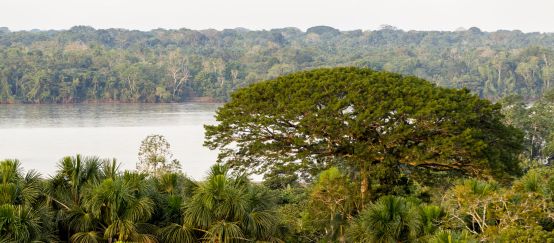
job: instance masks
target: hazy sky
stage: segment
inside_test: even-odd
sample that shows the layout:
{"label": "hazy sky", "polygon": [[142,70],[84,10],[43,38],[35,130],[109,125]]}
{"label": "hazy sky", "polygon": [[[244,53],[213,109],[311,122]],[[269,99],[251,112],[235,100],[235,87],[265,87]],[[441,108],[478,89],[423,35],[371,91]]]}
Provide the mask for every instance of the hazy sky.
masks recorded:
{"label": "hazy sky", "polygon": [[67,29],[75,25],[88,25],[97,28],[122,28],[146,30],[161,28],[219,29],[241,27],[258,30],[293,26],[302,29],[317,25],[328,25],[342,30],[363,29],[377,29],[385,23],[406,30],[454,30],[459,27],[467,28],[475,26],[488,31],[500,29],[517,29],[527,32],[554,32],[554,1],[550,0],[363,0],[199,0],[155,0],[151,1],[139,0],[0,0],[0,26],[6,26],[13,30],[48,29]]}

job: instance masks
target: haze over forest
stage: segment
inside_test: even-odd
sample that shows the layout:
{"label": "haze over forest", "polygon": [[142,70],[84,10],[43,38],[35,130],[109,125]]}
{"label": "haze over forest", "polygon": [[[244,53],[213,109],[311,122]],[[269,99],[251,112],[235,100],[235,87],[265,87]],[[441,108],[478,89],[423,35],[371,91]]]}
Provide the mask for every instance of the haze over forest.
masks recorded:
{"label": "haze over forest", "polygon": [[485,32],[476,27],[457,31],[403,31],[391,26],[383,26],[380,30],[368,31],[357,30],[343,31],[328,26],[316,26],[303,31],[293,28],[252,31],[241,28],[221,30],[159,29],[148,31],[117,29],[96,29],[85,26],[77,26],[68,30],[58,31],[11,31],[5,27],[0,29],[0,103],[64,103],[87,102],[169,102],[192,101],[226,101],[233,90],[246,85],[296,71],[322,67],[345,66],[367,67],[421,77],[445,87],[466,88],[484,98],[496,100],[511,94],[518,94],[529,100],[535,100],[551,87],[554,80],[554,34],[546,33],[498,30],[494,32]]}

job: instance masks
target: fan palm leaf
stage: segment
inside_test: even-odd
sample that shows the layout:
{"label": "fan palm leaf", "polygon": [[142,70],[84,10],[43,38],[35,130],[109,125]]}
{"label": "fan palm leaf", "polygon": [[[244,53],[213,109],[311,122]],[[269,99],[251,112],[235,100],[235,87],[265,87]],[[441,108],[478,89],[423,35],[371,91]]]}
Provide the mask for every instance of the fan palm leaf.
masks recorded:
{"label": "fan palm leaf", "polygon": [[185,224],[181,225],[173,223],[159,230],[157,234],[162,241],[162,242],[175,243],[188,243],[197,242],[197,240],[194,236],[194,229],[190,226]]}
{"label": "fan palm leaf", "polygon": [[70,239],[72,243],[97,243],[102,242],[102,238],[97,231],[90,231],[88,232],[79,232],[72,235]]}

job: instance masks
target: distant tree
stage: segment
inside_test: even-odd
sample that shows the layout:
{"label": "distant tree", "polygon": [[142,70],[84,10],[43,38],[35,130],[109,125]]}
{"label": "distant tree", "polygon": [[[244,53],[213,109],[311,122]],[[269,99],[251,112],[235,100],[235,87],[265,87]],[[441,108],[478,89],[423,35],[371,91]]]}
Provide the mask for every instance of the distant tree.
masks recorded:
{"label": "distant tree", "polygon": [[332,27],[326,26],[315,26],[307,29],[306,33],[308,34],[311,33],[315,33],[319,35],[329,34],[333,36],[338,35],[340,35],[340,31],[339,30]]}
{"label": "distant tree", "polygon": [[153,176],[158,177],[165,173],[172,172],[179,172],[181,167],[180,163],[177,159],[173,159],[173,155],[170,150],[170,145],[163,135],[149,135],[143,140],[139,149],[138,157],[139,161],[137,164],[137,170],[141,171]]}
{"label": "distant tree", "polygon": [[554,157],[554,89],[545,94],[545,96],[531,104],[526,104],[521,96],[509,96],[501,100],[504,106],[503,111],[506,117],[505,122],[522,130],[525,135],[524,139],[525,153],[526,157],[530,162],[535,161],[541,164],[549,163]]}
{"label": "distant tree", "polygon": [[469,32],[473,34],[480,34],[482,33],[481,29],[480,29],[477,27],[471,27],[468,29],[468,33]]}
{"label": "distant tree", "polygon": [[400,30],[396,27],[391,25],[385,24],[381,25],[380,24],[380,29],[382,30],[395,31]]}
{"label": "distant tree", "polygon": [[176,96],[179,92],[186,84],[189,81],[190,75],[189,69],[186,67],[184,58],[180,57],[180,55],[176,52],[170,54],[169,58],[169,64],[168,69],[171,80],[171,98],[174,102],[176,100]]}

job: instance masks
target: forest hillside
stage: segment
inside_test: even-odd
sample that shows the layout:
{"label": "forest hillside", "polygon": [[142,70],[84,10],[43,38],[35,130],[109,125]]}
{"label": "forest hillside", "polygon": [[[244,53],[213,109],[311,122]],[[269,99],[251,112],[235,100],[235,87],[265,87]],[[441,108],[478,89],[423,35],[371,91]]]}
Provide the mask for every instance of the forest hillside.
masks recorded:
{"label": "forest hillside", "polygon": [[344,32],[328,26],[316,26],[303,31],[296,28],[289,28],[255,31],[239,28],[221,30],[193,30],[187,29],[142,31],[119,29],[96,29],[84,26],[77,26],[68,30],[30,31],[11,31],[7,28],[0,28],[0,103],[66,103],[89,102],[171,102],[194,101],[226,101],[233,90],[261,80],[271,79],[291,72],[321,67],[342,66],[366,67],[417,76],[447,87],[459,88],[466,87],[479,96],[494,100],[513,94],[521,95],[528,101],[537,99],[552,86],[554,79],[554,35],[546,33],[524,33],[520,31],[508,31],[484,32],[477,28],[452,32],[440,31],[404,31],[388,26],[372,31],[353,30]]}

